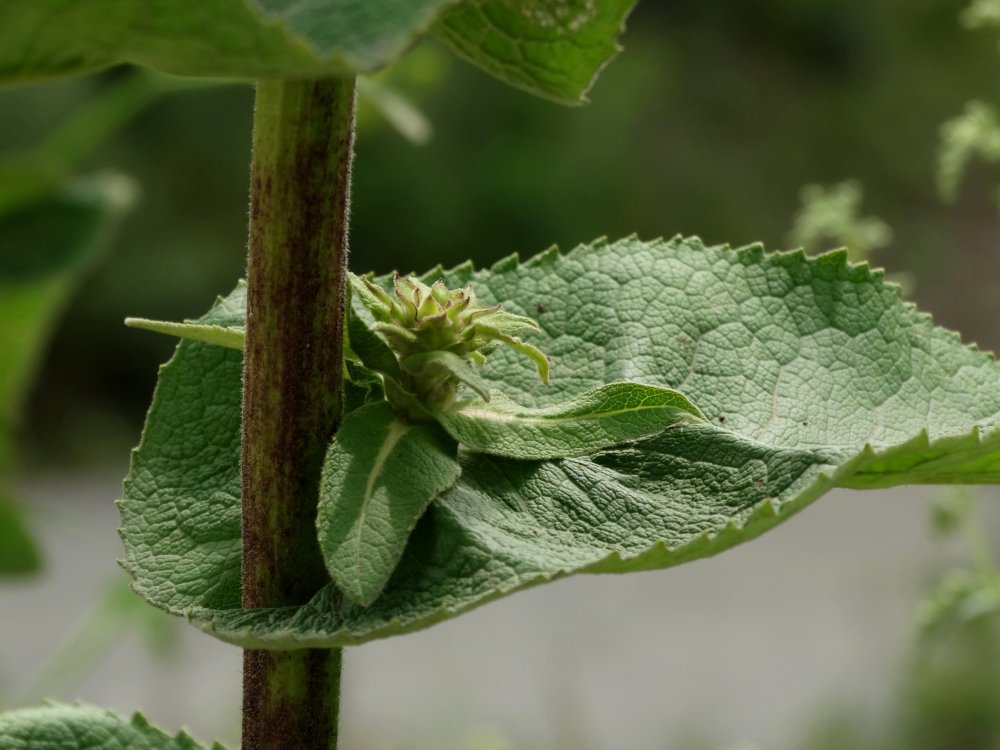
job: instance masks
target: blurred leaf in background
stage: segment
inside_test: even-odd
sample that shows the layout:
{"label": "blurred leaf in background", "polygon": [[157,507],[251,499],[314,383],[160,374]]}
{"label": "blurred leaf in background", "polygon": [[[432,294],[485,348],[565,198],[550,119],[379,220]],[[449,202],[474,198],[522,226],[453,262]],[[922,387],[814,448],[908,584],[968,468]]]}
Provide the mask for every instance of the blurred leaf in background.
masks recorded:
{"label": "blurred leaf in background", "polygon": [[962,542],[969,560],[966,566],[949,569],[928,590],[919,606],[916,618],[919,632],[926,639],[944,631],[989,617],[1000,622],[1000,573],[991,544],[987,527],[982,518],[980,506],[983,494],[971,488],[958,486],[941,491],[932,509],[931,520],[932,528],[939,538],[956,537]]}
{"label": "blurred leaf in background", "polygon": [[[20,409],[50,331],[83,274],[96,262],[115,223],[134,200],[134,186],[125,177],[111,174],[75,181],[50,192],[36,192],[32,184],[32,195],[0,206],[0,333],[0,482],[5,481],[11,462],[8,440],[20,419]],[[41,561],[35,545],[27,533],[27,526],[14,502],[0,500],[0,575],[22,574],[35,570]],[[6,190],[8,196],[16,195],[14,189]]]}
{"label": "blurred leaf in background", "polygon": [[98,177],[71,181],[67,186],[24,202],[0,212],[0,317],[5,323],[0,329],[0,423],[8,430],[13,428],[47,335],[81,277],[97,260],[115,223],[134,201],[135,188],[132,182],[120,175],[106,174]]}
{"label": "blurred leaf in background", "polygon": [[802,205],[795,218],[793,228],[789,235],[790,247],[801,248],[814,253],[843,247],[847,249],[849,259],[856,262],[867,260],[872,252],[888,245],[892,240],[893,233],[890,227],[877,216],[861,216],[861,205],[863,198],[863,188],[857,180],[849,180],[826,187],[815,184],[805,185],[800,194]]}
{"label": "blurred leaf in background", "polygon": [[162,659],[167,659],[176,653],[183,623],[152,607],[134,594],[123,576],[116,576],[105,588],[103,593],[83,620],[74,627],[63,644],[52,651],[47,662],[30,683],[18,692],[13,704],[28,706],[53,697],[68,698],[73,695],[78,684],[127,632],[136,631],[149,652]]}
{"label": "blurred leaf in background", "polygon": [[952,202],[956,199],[960,183],[971,161],[977,157],[988,163],[1000,162],[1000,123],[994,108],[980,101],[969,101],[963,113],[945,123],[941,128],[941,143],[939,151],[937,179],[939,193],[944,200]]}
{"label": "blurred leaf in background", "polygon": [[898,695],[888,710],[874,717],[859,708],[833,712],[815,723],[794,746],[802,750],[996,750],[1000,745],[1000,625],[995,617],[956,626],[916,649],[899,677]]}
{"label": "blurred leaf in background", "polygon": [[28,574],[34,572],[40,567],[41,561],[38,548],[29,530],[20,508],[4,495],[0,493],[0,577]]}
{"label": "blurred leaf in background", "polygon": [[983,28],[990,26],[1000,26],[1000,0],[973,0],[960,16],[964,25],[971,29]]}
{"label": "blurred leaf in background", "polygon": [[[138,190],[133,182],[119,173],[107,172],[84,178],[73,175],[81,161],[127,121],[162,93],[190,85],[168,77],[139,72],[120,79],[78,108],[39,143],[35,143],[0,158],[0,319],[4,323],[0,330],[0,482],[7,483],[12,469],[10,438],[22,421],[22,411],[44,350],[56,324],[85,275],[96,266],[120,217],[133,205]],[[0,534],[5,542],[0,558],[0,575],[22,574],[36,570],[41,560],[20,509],[12,500],[3,499],[0,508]]]}

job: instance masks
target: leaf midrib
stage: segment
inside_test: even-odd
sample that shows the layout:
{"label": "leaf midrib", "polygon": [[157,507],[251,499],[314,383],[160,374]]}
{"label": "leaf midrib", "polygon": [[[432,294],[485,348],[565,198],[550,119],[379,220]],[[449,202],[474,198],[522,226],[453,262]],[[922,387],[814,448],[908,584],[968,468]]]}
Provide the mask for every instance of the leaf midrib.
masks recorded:
{"label": "leaf midrib", "polygon": [[358,518],[358,532],[355,539],[355,572],[360,581],[362,557],[362,540],[366,527],[365,522],[368,509],[375,490],[375,484],[381,476],[388,458],[404,435],[411,429],[412,425],[405,424],[397,419],[393,419],[387,433],[380,446],[368,476],[364,494]]}
{"label": "leaf midrib", "polygon": [[620,415],[651,411],[672,409],[677,411],[687,413],[679,407],[667,405],[656,405],[652,406],[632,408],[609,411],[586,412],[561,416],[524,416],[517,414],[481,408],[461,409],[453,413],[458,416],[473,416],[497,422],[532,424],[545,424],[581,421],[602,421],[607,418]]}

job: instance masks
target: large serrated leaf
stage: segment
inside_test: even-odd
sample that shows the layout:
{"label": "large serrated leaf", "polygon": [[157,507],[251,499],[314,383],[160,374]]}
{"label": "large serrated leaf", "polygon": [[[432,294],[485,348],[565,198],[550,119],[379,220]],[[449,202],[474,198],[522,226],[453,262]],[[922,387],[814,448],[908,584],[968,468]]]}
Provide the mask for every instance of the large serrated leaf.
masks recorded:
{"label": "large serrated leaf", "polygon": [[[0,714],[0,747],[4,750],[118,750],[125,748],[132,750],[203,750],[208,747],[197,742],[184,732],[170,736],[150,724],[141,714],[137,713],[127,720],[107,710],[80,704],[73,705],[51,704],[43,707],[23,709]],[[225,750],[221,744],[214,743],[209,750]]]}
{"label": "large serrated leaf", "polygon": [[[543,408],[608,382],[629,381],[680,389],[704,412],[710,423],[680,425],[644,440],[579,458],[531,463],[465,453],[459,482],[434,502],[412,535],[403,559],[381,596],[367,609],[351,605],[329,584],[304,607],[239,610],[239,474],[240,352],[185,341],[162,374],[121,506],[127,566],[137,591],[159,607],[184,615],[221,639],[250,647],[339,646],[416,630],[528,586],[580,572],[622,572],[670,566],[719,552],[772,528],[834,486],[884,486],[908,482],[997,482],[1000,478],[1000,369],[995,360],[934,325],[866,266],[849,265],[842,252],[809,259],[801,253],[766,254],[759,248],[704,247],[698,240],[626,241],[583,247],[565,256],[551,251],[522,264],[511,258],[481,272],[467,266],[442,274],[450,287],[472,284],[483,303],[501,303],[510,312],[536,315],[545,334],[534,338],[552,357],[552,385],[540,387],[530,363],[499,350],[481,372],[519,403]],[[201,320],[206,324],[240,325],[246,301],[242,286]]]}
{"label": "large serrated leaf", "polygon": [[438,33],[463,56],[509,83],[550,98],[573,103],[579,101],[603,65],[615,54],[617,37],[634,0],[531,0],[527,2],[505,0],[248,0],[153,1],[141,4],[110,0],[35,0],[0,3],[0,83],[94,70],[123,62],[134,62],[178,75],[235,77],[245,79],[339,75],[373,71],[392,61],[437,23]]}

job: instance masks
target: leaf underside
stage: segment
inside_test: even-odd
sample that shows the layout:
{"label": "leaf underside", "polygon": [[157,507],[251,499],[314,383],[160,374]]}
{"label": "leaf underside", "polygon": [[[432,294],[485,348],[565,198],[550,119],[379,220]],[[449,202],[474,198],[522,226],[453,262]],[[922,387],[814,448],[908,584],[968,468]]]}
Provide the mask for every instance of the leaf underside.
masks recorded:
{"label": "leaf underside", "polygon": [[617,52],[616,39],[635,0],[276,0],[226,0],[123,2],[116,0],[37,0],[0,3],[0,84],[48,76],[86,72],[125,62],[134,62],[173,74],[247,79],[309,77],[374,71],[395,59],[426,32],[433,30],[462,56],[509,83],[546,97],[569,103],[579,102],[603,65]]}
{"label": "leaf underside", "polygon": [[[107,710],[80,704],[73,705],[51,704],[43,707],[18,710],[0,714],[0,746],[5,750],[119,750],[124,747],[133,750],[204,750],[207,746],[198,743],[184,732],[171,737],[150,724],[141,714],[137,713],[127,720]],[[209,750],[225,750],[222,745],[214,743]]]}
{"label": "leaf underside", "polygon": [[[529,462],[462,452],[460,480],[432,504],[411,536],[402,560],[381,596],[367,609],[352,605],[330,583],[305,606],[240,611],[239,473],[240,353],[195,342],[182,342],[172,362],[164,367],[121,505],[126,566],[140,595],[226,641],[257,649],[347,645],[420,629],[522,588],[573,574],[623,572],[666,567],[710,555],[761,534],[834,487],[880,487],[911,482],[997,482],[1000,478],[1000,369],[992,356],[962,344],[954,333],[937,328],[867,266],[848,264],[842,251],[810,259],[801,253],[765,254],[761,248],[704,247],[698,239],[645,242],[632,238],[611,244],[599,242],[564,255],[552,250],[521,264],[513,257],[479,272],[469,265],[428,275],[454,287],[472,283],[480,300],[538,318],[544,334],[532,338],[552,357],[552,385],[540,387],[531,365],[511,352],[497,351],[481,373],[517,402],[532,407],[548,407],[611,381],[630,381],[679,389],[704,411],[708,423],[683,424],[648,438],[579,458]],[[246,302],[243,284],[202,318],[202,323],[241,326]]]}

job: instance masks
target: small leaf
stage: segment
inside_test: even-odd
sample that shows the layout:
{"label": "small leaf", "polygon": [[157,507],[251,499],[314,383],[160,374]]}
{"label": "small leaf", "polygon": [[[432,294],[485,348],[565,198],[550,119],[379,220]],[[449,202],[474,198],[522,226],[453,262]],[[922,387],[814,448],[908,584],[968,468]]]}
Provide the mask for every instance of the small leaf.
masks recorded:
{"label": "small leaf", "polygon": [[385,396],[382,378],[357,361],[345,360],[344,397],[344,413],[347,414],[370,402],[384,400]]}
{"label": "small leaf", "polygon": [[524,333],[540,333],[541,329],[536,321],[525,316],[517,315],[500,310],[488,313],[482,324],[500,333],[510,336],[514,336]]}
{"label": "small leaf", "polygon": [[433,135],[433,126],[425,114],[411,101],[390,85],[369,77],[359,77],[357,82],[359,98],[369,104],[401,135],[412,144],[419,146],[427,144]]}
{"label": "small leaf", "polygon": [[487,326],[482,326],[497,340],[502,342],[518,353],[526,356],[534,362],[539,377],[543,384],[549,384],[549,361],[545,353],[536,347],[514,336],[510,336]]}
{"label": "small leaf", "polygon": [[336,435],[327,453],[320,485],[320,497],[317,520],[321,549],[331,576],[341,590],[360,605],[367,606],[377,598],[399,561],[411,532],[431,501],[455,482],[460,474],[455,445],[436,424],[408,424],[399,420],[389,403],[368,404],[349,415]]}
{"label": "small leaf", "polygon": [[499,395],[493,403],[471,402],[454,410],[434,413],[449,434],[472,451],[518,459],[540,460],[583,455],[660,432],[681,421],[704,421],[704,416],[686,397],[674,390],[633,383],[612,383],[589,391],[562,404],[543,408],[524,408]]}
{"label": "small leaf", "polygon": [[[138,712],[129,721],[107,710],[85,705],[50,704],[43,707],[23,709],[0,714],[0,746],[5,750],[116,750],[121,747],[130,750],[201,750],[205,747],[183,732],[171,737],[151,724]],[[222,745],[214,743],[210,750],[224,750]]]}
{"label": "small leaf", "polygon": [[240,350],[244,348],[246,335],[245,328],[241,326],[227,327],[186,322],[178,323],[129,317],[125,319],[125,325],[129,327],[207,343],[228,348]]}
{"label": "small leaf", "polygon": [[371,370],[383,373],[397,379],[401,378],[400,368],[396,356],[383,338],[369,328],[365,322],[352,307],[348,311],[348,340],[350,348],[364,366]]}
{"label": "small leaf", "polygon": [[428,368],[436,367],[440,368],[456,378],[462,383],[474,391],[485,401],[490,401],[490,389],[489,384],[482,376],[471,362],[451,352],[445,351],[432,351],[412,355],[403,362],[403,366],[406,370],[420,374]]}
{"label": "small leaf", "polygon": [[368,278],[349,272],[348,277],[351,293],[352,310],[356,315],[361,310],[366,311],[375,321],[385,323],[391,320],[391,311],[395,303],[392,297],[383,289],[374,283]]}

